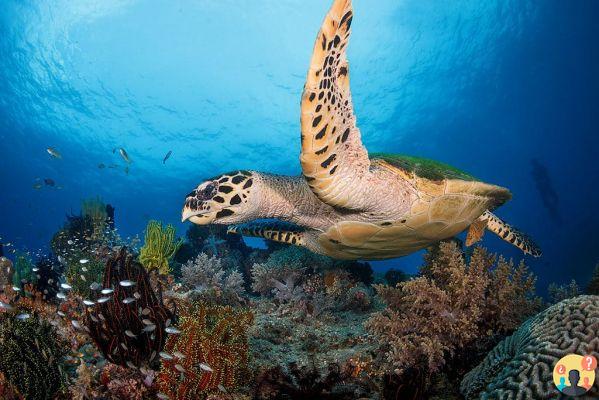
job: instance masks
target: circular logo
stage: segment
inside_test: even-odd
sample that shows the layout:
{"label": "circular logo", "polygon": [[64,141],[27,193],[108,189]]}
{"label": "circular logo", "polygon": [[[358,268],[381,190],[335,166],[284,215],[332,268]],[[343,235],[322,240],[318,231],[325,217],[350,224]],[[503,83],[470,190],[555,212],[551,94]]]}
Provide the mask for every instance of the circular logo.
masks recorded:
{"label": "circular logo", "polygon": [[561,358],[556,364],[553,371],[553,379],[554,383],[559,390],[566,395],[571,396],[579,396],[584,394],[590,390],[594,383],[595,379],[595,370],[597,367],[597,359],[593,356],[589,355],[583,356],[575,354],[570,354]]}

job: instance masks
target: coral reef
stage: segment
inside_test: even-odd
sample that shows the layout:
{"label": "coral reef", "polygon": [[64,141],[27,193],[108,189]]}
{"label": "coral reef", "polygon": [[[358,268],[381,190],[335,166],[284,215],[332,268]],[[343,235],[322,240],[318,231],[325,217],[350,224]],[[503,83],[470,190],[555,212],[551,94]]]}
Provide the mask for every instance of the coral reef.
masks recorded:
{"label": "coral reef", "polygon": [[589,282],[587,285],[586,290],[586,294],[595,295],[599,295],[599,262],[595,267],[593,273]]}
{"label": "coral reef", "polygon": [[86,308],[85,324],[89,330],[89,334],[103,354],[109,361],[119,365],[150,366],[155,365],[158,360],[158,354],[162,349],[166,340],[165,328],[174,320],[174,314],[163,304],[160,292],[156,294],[152,288],[148,274],[142,265],[134,260],[134,256],[128,253],[126,248],[121,248],[116,254],[107,261],[101,288],[112,289],[112,293],[98,295],[107,298],[106,302],[99,299],[95,305]]}
{"label": "coral reef", "polygon": [[129,369],[113,364],[108,364],[101,372],[100,380],[105,387],[108,394],[113,398],[121,400],[141,400],[155,397],[151,388],[152,380],[152,374],[149,379],[142,375],[139,370]]}
{"label": "coral reef", "polygon": [[36,291],[40,292],[42,295],[44,300],[50,300],[54,299],[59,290],[59,284],[63,272],[63,268],[56,257],[50,254],[46,256],[42,256],[36,263],[34,268],[32,268],[36,278],[34,287]]}
{"label": "coral reef", "polygon": [[[72,287],[74,292],[86,299],[92,298],[92,284],[101,282],[104,270],[105,264],[94,255],[90,258],[86,258],[86,254],[79,251],[73,251],[70,255],[66,262],[66,268],[64,272],[67,281]],[[86,260],[87,262],[82,265],[81,260]]]}
{"label": "coral reef", "polygon": [[581,294],[580,288],[574,279],[567,285],[559,285],[555,283],[551,283],[548,287],[548,299],[550,304],[554,304],[562,301],[566,299],[575,297]]}
{"label": "coral reef", "polygon": [[13,268],[13,282],[12,282],[14,286],[22,289],[24,284],[29,283],[35,283],[35,275],[33,271],[33,267],[32,262],[29,256],[25,253],[20,252],[16,254],[15,262]]}
{"label": "coral reef", "polygon": [[[560,395],[553,382],[552,373],[557,360],[570,353],[599,357],[599,296],[580,296],[565,300],[552,306],[524,323],[515,333],[498,344],[481,363],[464,377],[461,386],[461,392],[468,399],[557,399]],[[591,398],[599,398],[599,390],[595,384],[587,395]]]}
{"label": "coral reef", "polygon": [[222,305],[238,305],[243,302],[243,298],[245,294],[244,282],[242,274],[235,269],[225,270],[220,259],[215,256],[209,257],[206,253],[201,253],[195,259],[187,262],[182,268],[182,275],[181,282],[184,288],[193,292],[192,296],[194,300],[200,300],[211,302]]}
{"label": "coral reef", "polygon": [[145,242],[140,251],[139,259],[143,266],[149,271],[156,271],[161,274],[167,274],[171,272],[169,261],[174,255],[182,243],[183,240],[175,241],[175,228],[170,224],[165,227],[157,221],[149,221],[146,228],[145,235]]}
{"label": "coral reef", "polygon": [[62,371],[62,360],[67,352],[66,346],[57,338],[56,331],[48,322],[41,320],[35,315],[20,310],[13,313],[6,313],[0,314],[0,371],[6,380],[12,384],[24,398],[33,400],[42,399],[52,399],[57,393],[66,379]]}
{"label": "coral reef", "polygon": [[243,383],[242,377],[247,373],[248,351],[247,331],[253,320],[253,314],[244,310],[236,310],[228,306],[208,306],[198,303],[185,307],[182,311],[178,327],[181,333],[169,336],[164,351],[168,354],[160,354],[163,358],[161,370],[157,377],[158,391],[173,400],[195,399],[204,398],[210,392],[226,392],[234,390]]}
{"label": "coral reef", "polygon": [[0,256],[0,292],[2,292],[4,286],[11,285],[13,281],[13,273],[14,273],[12,261],[7,258],[3,256]]}
{"label": "coral reef", "polygon": [[101,239],[104,235],[107,225],[108,216],[106,204],[102,201],[100,196],[83,200],[81,204],[81,211],[83,218],[88,218],[91,222],[92,227],[91,234],[93,239]]}
{"label": "coral reef", "polygon": [[395,269],[391,269],[387,270],[384,275],[384,278],[386,282],[386,284],[392,287],[395,287],[398,283],[406,281],[409,279],[409,275],[407,274],[403,271]]}
{"label": "coral reef", "polygon": [[507,333],[514,329],[526,318],[538,309],[541,300],[533,297],[534,284],[535,280],[522,263],[517,267],[502,258],[497,259],[480,248],[475,249],[468,263],[461,250],[455,242],[445,242],[428,255],[426,264],[421,269],[420,276],[409,281],[400,283],[394,288],[381,285],[376,286],[377,293],[388,306],[382,311],[374,314],[366,324],[367,329],[378,339],[384,356],[380,363],[382,371],[393,372],[400,375],[414,368],[424,369],[429,375],[441,370],[458,351],[470,346],[479,346],[493,335]]}

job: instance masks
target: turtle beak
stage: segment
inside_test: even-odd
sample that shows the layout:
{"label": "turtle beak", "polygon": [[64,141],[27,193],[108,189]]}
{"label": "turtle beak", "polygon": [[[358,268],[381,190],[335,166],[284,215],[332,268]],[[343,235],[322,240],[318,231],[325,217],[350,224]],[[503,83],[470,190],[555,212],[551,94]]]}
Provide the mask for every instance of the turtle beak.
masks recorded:
{"label": "turtle beak", "polygon": [[192,217],[196,216],[200,214],[198,211],[190,209],[191,208],[185,207],[184,207],[182,211],[182,218],[181,222],[184,222],[188,220]]}
{"label": "turtle beak", "polygon": [[194,210],[188,207],[184,207],[182,211],[182,222],[189,221],[195,224],[200,225],[205,225],[209,224],[215,220],[215,211]]}

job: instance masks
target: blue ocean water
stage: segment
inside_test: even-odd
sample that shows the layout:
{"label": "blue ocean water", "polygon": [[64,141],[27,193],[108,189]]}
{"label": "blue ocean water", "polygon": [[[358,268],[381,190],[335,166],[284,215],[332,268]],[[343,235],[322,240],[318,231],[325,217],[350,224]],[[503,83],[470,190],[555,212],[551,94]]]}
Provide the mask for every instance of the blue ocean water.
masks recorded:
{"label": "blue ocean water", "polygon": [[[331,2],[320,0],[251,0],[153,1],[5,0],[0,7],[0,238],[20,248],[48,250],[48,241],[69,212],[78,213],[81,199],[98,195],[116,207],[117,224],[123,236],[140,234],[149,218],[177,224],[181,236],[187,227],[179,222],[184,196],[205,177],[236,169],[252,169],[299,175],[299,100],[316,33]],[[355,15],[349,53],[353,99],[364,142],[369,150],[419,155],[450,163],[484,180],[510,188],[515,198],[496,213],[534,237],[544,250],[543,258],[527,260],[539,278],[539,288],[550,282],[586,281],[599,257],[599,169],[597,165],[599,136],[599,49],[597,45],[599,5],[596,1],[436,1],[354,0]],[[488,234],[483,244],[509,257],[521,258],[520,252]],[[377,263],[377,268],[397,267],[414,271],[420,255]],[[128,173],[115,147],[126,149],[132,161]],[[63,159],[50,158],[45,148],[57,148]],[[54,188],[42,183],[47,177],[55,181]],[[169,150],[173,155],[163,164],[162,159]],[[42,189],[33,188],[41,179]]]}

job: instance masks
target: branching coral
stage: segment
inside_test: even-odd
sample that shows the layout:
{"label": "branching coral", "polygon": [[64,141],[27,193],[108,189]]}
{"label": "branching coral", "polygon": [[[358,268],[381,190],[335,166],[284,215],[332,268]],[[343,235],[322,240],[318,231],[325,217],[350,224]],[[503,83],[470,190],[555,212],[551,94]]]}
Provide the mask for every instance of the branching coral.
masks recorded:
{"label": "branching coral", "polygon": [[534,279],[523,264],[517,267],[500,257],[498,261],[481,248],[474,249],[469,264],[455,242],[441,243],[435,256],[429,256],[427,264],[421,269],[421,276],[406,282],[399,283],[396,288],[379,285],[375,288],[380,296],[388,305],[384,311],[374,314],[366,324],[367,328],[379,341],[385,356],[382,369],[400,374],[411,368],[422,368],[432,373],[440,370],[455,352],[478,341],[487,336],[512,330],[537,309],[539,301],[533,297]]}
{"label": "branching coral", "polygon": [[220,259],[214,256],[210,257],[206,253],[202,253],[193,260],[188,261],[182,268],[182,283],[184,288],[192,290],[203,300],[215,302],[219,304],[238,304],[245,293],[243,277],[237,270],[225,270]]}
{"label": "branching coral", "polygon": [[0,373],[27,399],[35,400],[40,399],[52,399],[66,379],[61,370],[62,361],[67,352],[65,345],[57,339],[55,330],[49,323],[39,319],[36,315],[32,315],[19,311],[12,313],[0,314]]}
{"label": "branching coral", "polygon": [[149,271],[157,271],[162,274],[166,274],[170,273],[169,261],[174,255],[183,242],[183,240],[175,241],[175,227],[169,224],[165,227],[157,221],[149,221],[146,228],[144,245],[141,249],[139,258],[144,267]]}
{"label": "branching coral", "polygon": [[253,314],[243,310],[236,310],[227,306],[206,306],[201,303],[185,308],[179,321],[180,334],[170,336],[164,349],[172,359],[163,359],[162,368],[157,377],[158,391],[166,395],[172,400],[187,400],[204,398],[210,392],[228,390],[233,390],[243,383],[242,376],[246,371],[248,359],[248,344],[247,331],[253,320]]}
{"label": "branching coral", "polygon": [[575,297],[581,294],[580,288],[574,279],[567,285],[559,285],[555,283],[551,283],[548,287],[548,295],[550,304],[554,304],[566,299]]}
{"label": "branching coral", "polygon": [[[466,375],[461,384],[461,392],[468,399],[550,399],[559,398],[560,394],[553,382],[552,373],[558,360],[567,354],[592,355],[599,358],[599,296],[581,296],[565,300],[552,306],[524,323],[515,333],[498,344],[479,365]],[[591,398],[599,398],[599,390],[595,384],[587,395]]]}
{"label": "branching coral", "polygon": [[89,334],[107,359],[113,363],[121,365],[150,366],[157,361],[158,354],[162,349],[166,340],[165,328],[174,320],[174,316],[168,308],[163,305],[161,295],[154,292],[151,286],[148,274],[141,264],[135,261],[133,255],[127,253],[127,248],[122,248],[119,252],[107,261],[102,284],[103,288],[115,290],[112,294],[100,294],[109,297],[108,301],[99,300],[94,306],[88,307],[85,323],[89,330]]}
{"label": "branching coral", "polygon": [[588,294],[595,295],[599,295],[599,262],[595,267],[591,279],[587,285],[586,289],[586,293]]}

